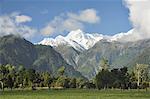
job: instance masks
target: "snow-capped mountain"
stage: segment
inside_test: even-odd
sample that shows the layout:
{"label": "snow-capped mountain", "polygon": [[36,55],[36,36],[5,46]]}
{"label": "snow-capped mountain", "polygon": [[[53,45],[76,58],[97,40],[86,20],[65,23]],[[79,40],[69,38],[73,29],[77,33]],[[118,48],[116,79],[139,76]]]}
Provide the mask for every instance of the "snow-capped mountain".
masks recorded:
{"label": "snow-capped mountain", "polygon": [[102,39],[104,39],[104,36],[100,34],[96,33],[92,34],[85,33],[79,29],[75,31],[72,31],[66,36],[65,37],[61,36],[60,35],[55,38],[56,39],[50,38],[45,38],[40,42],[37,44],[48,45],[55,46],[62,45],[66,45],[71,46],[76,49],[79,50],[86,50],[90,48],[97,42]]}
{"label": "snow-capped mountain", "polygon": [[64,45],[71,46],[77,50],[83,51],[81,50],[86,50],[94,46],[95,44],[96,43],[101,40],[104,39],[110,42],[119,40],[120,39],[124,36],[128,34],[129,33],[120,33],[113,36],[104,35],[97,33],[91,33],[91,34],[83,32],[82,30],[78,29],[79,30],[72,31],[66,36],[62,36],[60,35],[55,38],[56,39],[50,38],[45,38],[40,42],[38,44],[46,45],[50,45],[56,47],[59,45]]}
{"label": "snow-capped mountain", "polygon": [[[110,41],[117,41],[121,42],[128,41],[135,41],[132,39],[130,39],[130,36],[132,36],[132,34],[136,32],[134,29],[133,29],[129,30],[129,31],[125,33],[121,32],[123,33],[119,33],[110,37]],[[135,40],[136,42],[136,39]]]}

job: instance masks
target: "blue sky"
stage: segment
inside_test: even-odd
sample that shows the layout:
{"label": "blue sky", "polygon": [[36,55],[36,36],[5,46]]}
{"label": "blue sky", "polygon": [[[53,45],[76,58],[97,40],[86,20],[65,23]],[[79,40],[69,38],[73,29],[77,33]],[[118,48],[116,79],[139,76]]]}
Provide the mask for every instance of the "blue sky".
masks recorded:
{"label": "blue sky", "polygon": [[[1,0],[0,2],[0,6],[1,10],[0,11],[0,15],[13,13],[14,12],[18,12],[22,15],[26,15],[31,17],[32,19],[32,21],[24,23],[26,25],[34,28],[38,30],[40,30],[46,26],[47,24],[53,20],[54,20],[54,17],[59,16],[62,14],[71,13],[78,13],[86,9],[93,9],[97,12],[97,16],[99,16],[100,20],[99,22],[92,24],[87,23],[83,23],[85,32],[96,32],[101,33],[107,35],[113,35],[120,32],[126,32],[132,28],[131,24],[128,18],[129,16],[129,12],[128,10],[123,3],[122,0]],[[35,42],[37,42],[41,40],[46,36],[43,35],[38,31],[36,36],[31,39],[30,40],[30,41]],[[56,37],[60,33],[52,33],[54,34],[48,35],[48,37]],[[61,35],[65,35],[69,32],[67,31],[62,31]]]}

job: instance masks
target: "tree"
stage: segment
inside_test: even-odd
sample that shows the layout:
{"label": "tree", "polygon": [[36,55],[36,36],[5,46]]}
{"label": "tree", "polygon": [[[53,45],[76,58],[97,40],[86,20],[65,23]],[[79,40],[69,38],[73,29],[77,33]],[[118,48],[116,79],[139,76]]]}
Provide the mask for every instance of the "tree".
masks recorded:
{"label": "tree", "polygon": [[111,72],[110,72],[107,70],[103,70],[99,72],[96,76],[96,85],[98,89],[102,89],[101,88],[105,89],[111,87],[111,85],[113,80],[112,77],[113,79]]}
{"label": "tree", "polygon": [[108,60],[104,58],[103,57],[100,61],[100,64],[101,70],[108,70],[109,66]]}
{"label": "tree", "polygon": [[4,65],[1,65],[0,68],[0,73],[2,76],[3,77],[10,72],[9,71]]}
{"label": "tree", "polygon": [[[23,66],[19,66],[17,74],[16,82],[18,85],[18,87],[24,88],[25,87],[25,83],[24,82],[26,78],[25,74],[26,76],[26,70]],[[16,86],[17,86],[17,85],[16,84]]]}
{"label": "tree", "polygon": [[113,79],[112,77],[113,81],[112,87],[115,88],[120,88],[121,84],[120,86],[121,82],[120,77],[120,70],[118,68],[112,69],[111,72]]}
{"label": "tree", "polygon": [[0,66],[0,79],[1,89],[4,90],[4,84],[6,83],[4,83],[6,79],[4,78],[6,78],[6,74],[9,72],[6,68],[5,66],[1,65]]}
{"label": "tree", "polygon": [[8,75],[7,80],[7,85],[10,89],[11,87],[11,91],[12,90],[14,83],[14,81],[12,77],[10,76],[12,75]]}
{"label": "tree", "polygon": [[76,88],[76,78],[71,78],[70,83],[69,87],[70,85],[70,88]]}
{"label": "tree", "polygon": [[37,79],[36,72],[34,69],[30,69],[26,71],[26,76],[25,74],[26,78],[24,81],[24,83],[28,83],[28,85],[32,87],[32,90],[35,90],[35,86],[34,83],[35,83]]}
{"label": "tree", "polygon": [[139,88],[141,82],[142,84],[143,82],[148,80],[149,66],[150,65],[144,64],[136,64],[135,70],[135,74],[137,79],[137,84]]}
{"label": "tree", "polygon": [[[16,73],[11,71],[15,70],[11,68],[13,67],[10,65],[5,65],[7,66],[1,65],[0,68],[0,80],[2,89],[3,91],[5,87],[9,87],[12,89],[12,86],[11,86],[13,82],[12,83],[12,78],[11,79],[10,74],[13,78],[13,74],[12,76],[11,73]],[[10,83],[10,86],[9,85],[8,83]],[[9,75],[9,76],[8,77],[8,75]]]}
{"label": "tree", "polygon": [[65,71],[65,67],[63,66],[58,69],[58,74],[59,74],[58,78],[56,82],[56,86],[58,87],[69,88],[69,85],[70,79],[64,75]]}
{"label": "tree", "polygon": [[109,87],[112,80],[111,76],[112,76],[110,71],[109,73],[108,67],[109,69],[109,64],[107,59],[103,58],[102,58],[100,62],[100,68],[101,68],[100,72],[96,75],[96,80],[95,78],[96,82],[96,85],[98,89],[104,88],[104,89]]}
{"label": "tree", "polygon": [[5,67],[9,70],[9,72],[7,76],[7,86],[12,89],[13,88],[16,76],[15,66],[13,66],[9,64],[8,63]]}
{"label": "tree", "polygon": [[63,87],[64,88],[66,81],[66,77],[62,76],[59,76],[55,84],[56,87]]}
{"label": "tree", "polygon": [[85,82],[87,81],[83,80],[85,79],[80,78],[76,79],[76,87],[79,88],[83,88],[85,86]]}
{"label": "tree", "polygon": [[59,68],[58,71],[59,76],[60,75],[64,75],[65,71],[65,67],[63,66]]}
{"label": "tree", "polygon": [[129,76],[127,67],[124,67],[120,69],[119,77],[121,85],[121,88],[124,89],[128,89]]}
{"label": "tree", "polygon": [[44,86],[50,87],[49,86],[51,77],[49,73],[48,72],[44,72],[43,74],[42,72],[43,83],[44,81]]}

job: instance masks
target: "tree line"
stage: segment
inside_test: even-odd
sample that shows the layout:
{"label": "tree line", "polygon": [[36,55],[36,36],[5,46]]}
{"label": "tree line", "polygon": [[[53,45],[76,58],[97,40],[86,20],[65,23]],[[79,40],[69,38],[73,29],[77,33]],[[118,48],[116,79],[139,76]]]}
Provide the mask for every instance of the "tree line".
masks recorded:
{"label": "tree line", "polygon": [[133,69],[133,70],[129,72],[128,68],[126,67],[119,68],[109,69],[109,64],[107,59],[103,58],[100,63],[101,69],[96,76],[95,80],[96,82],[97,88],[100,89],[114,88],[125,89],[138,89],[138,88],[142,89],[146,88],[147,89],[150,85],[150,66],[146,64],[136,64],[136,65]]}
{"label": "tree line", "polygon": [[63,65],[62,67],[58,69],[58,75],[56,76],[50,74],[52,73],[46,72],[39,72],[33,69],[27,69],[22,66],[19,66],[19,68],[14,68],[16,67],[9,64],[5,65],[0,65],[0,87],[3,91],[6,88],[10,88],[11,90],[15,88],[23,88],[21,89],[28,88],[32,88],[32,90],[36,90],[36,87],[45,87],[57,89],[68,88],[86,88],[90,85],[89,84],[95,85],[92,83],[90,83],[86,80],[82,78],[72,78],[64,75],[65,71],[65,67]]}
{"label": "tree line", "polygon": [[74,88],[96,88],[100,90],[101,89],[117,88],[118,89],[129,89],[146,88],[146,89],[149,87],[150,83],[149,65],[143,64],[137,64],[132,71],[129,72],[127,67],[110,69],[109,63],[108,60],[107,60],[103,58],[100,62],[100,68],[101,68],[97,74],[92,80],[88,80],[81,78],[75,78],[69,77],[64,74],[65,72],[65,67],[63,66],[57,70],[58,75],[53,75],[49,72],[39,72],[33,69],[27,69],[22,66],[19,66],[17,69],[16,67],[9,64],[5,65],[0,65],[0,87],[3,91],[6,88],[11,88],[9,89],[18,88],[23,88],[21,89],[27,88],[31,88],[32,90],[36,90],[37,87],[48,87],[49,89],[53,88],[55,89]]}

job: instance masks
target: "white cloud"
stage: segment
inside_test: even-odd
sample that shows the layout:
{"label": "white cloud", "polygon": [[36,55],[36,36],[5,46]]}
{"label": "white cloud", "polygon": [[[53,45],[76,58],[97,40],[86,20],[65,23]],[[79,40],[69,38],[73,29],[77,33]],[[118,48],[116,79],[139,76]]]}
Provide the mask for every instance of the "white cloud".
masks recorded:
{"label": "white cloud", "polygon": [[82,11],[81,11],[78,13],[69,13],[71,12],[61,14],[58,16],[54,17],[54,19],[47,24],[46,27],[44,27],[41,31],[42,34],[46,36],[52,35],[53,33],[57,34],[58,33],[60,34],[64,32],[64,31],[68,31],[66,32],[78,29],[84,29],[84,23],[87,23],[94,24],[99,22],[100,18],[97,14],[97,11],[93,9],[86,9]]}
{"label": "white cloud", "polygon": [[150,0],[125,0],[126,6],[128,7],[129,11],[129,18],[133,26],[134,31],[129,35],[125,37],[128,38],[129,41],[144,39],[146,39],[150,38]]}
{"label": "white cloud", "polygon": [[55,29],[51,26],[49,24],[48,26],[42,29],[41,31],[44,35],[48,36],[52,33],[53,33]]}
{"label": "white cloud", "polygon": [[19,13],[13,12],[15,13],[2,15],[0,17],[0,36],[9,35],[10,34],[19,35],[26,38],[30,38],[34,36],[37,31],[36,29],[30,27],[20,23],[17,23],[15,19],[16,17],[16,15],[17,17]]}
{"label": "white cloud", "polygon": [[64,21],[63,25],[64,31],[66,28],[66,31],[70,31],[75,30],[81,28],[79,29],[83,29],[83,24],[77,21],[77,20],[72,19],[68,19]]}
{"label": "white cloud", "polygon": [[30,16],[22,15],[17,15],[15,19],[16,22],[19,23],[29,22],[33,20],[32,19]]}
{"label": "white cloud", "polygon": [[72,18],[73,19],[85,22],[90,23],[96,23],[100,21],[99,15],[98,17],[97,15],[97,11],[94,9],[87,9],[82,11],[81,10],[78,14],[72,13],[68,13],[68,16]]}

